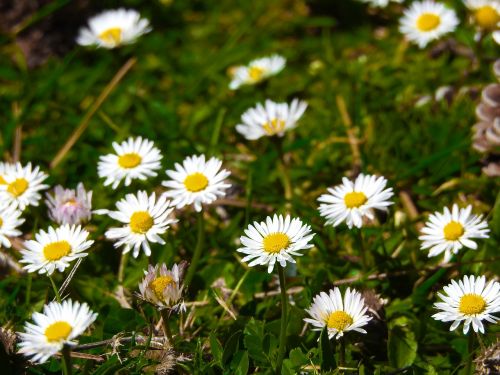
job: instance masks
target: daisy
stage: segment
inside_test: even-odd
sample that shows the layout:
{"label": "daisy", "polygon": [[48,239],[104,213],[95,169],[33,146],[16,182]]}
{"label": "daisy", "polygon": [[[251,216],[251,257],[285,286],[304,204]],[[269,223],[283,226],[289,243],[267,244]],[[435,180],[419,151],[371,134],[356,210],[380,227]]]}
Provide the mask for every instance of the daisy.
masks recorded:
{"label": "daisy", "polygon": [[133,248],[133,257],[138,257],[141,246],[147,256],[151,256],[151,250],[149,242],[163,244],[166,242],[159,236],[165,233],[171,224],[177,221],[169,218],[173,210],[166,196],[163,193],[157,200],[154,191],[149,197],[145,191],[140,191],[136,194],[127,194],[124,199],[120,200],[116,204],[117,211],[101,210],[95,212],[99,214],[107,214],[112,218],[124,224],[122,227],[111,228],[105,232],[106,238],[116,241],[113,247],[117,248],[123,246],[123,253],[127,253]]}
{"label": "daisy", "polygon": [[14,166],[6,168],[6,172],[3,176],[4,183],[0,185],[0,201],[8,204],[12,204],[23,210],[28,206],[38,206],[38,202],[42,198],[38,191],[48,189],[48,185],[41,184],[48,176],[39,170],[39,167],[32,168],[31,162],[24,167],[19,163]]}
{"label": "daisy", "polygon": [[285,131],[289,130],[297,126],[297,123],[303,114],[307,107],[307,103],[294,98],[290,105],[287,103],[276,103],[270,100],[266,100],[265,106],[259,103],[256,107],[248,109],[241,117],[242,124],[236,125],[236,130],[248,140],[255,140],[263,136],[272,136],[276,135],[280,137],[284,136]]}
{"label": "daisy", "polygon": [[486,284],[486,276],[476,277],[472,276],[464,276],[463,280],[456,281],[452,279],[451,284],[444,287],[444,292],[447,294],[437,293],[442,301],[434,304],[434,307],[440,311],[432,316],[434,319],[446,322],[453,322],[449,331],[455,330],[464,321],[463,333],[467,334],[472,322],[472,327],[475,332],[480,332],[484,334],[485,330],[482,320],[495,324],[500,319],[491,314],[496,313],[500,311],[500,283],[492,280]]}
{"label": "daisy", "polygon": [[6,184],[5,175],[9,173],[15,166],[15,164],[0,162],[0,185]]}
{"label": "daisy", "polygon": [[368,3],[372,6],[377,7],[386,7],[389,3],[390,2],[402,3],[404,1],[402,0],[359,0],[366,3]]}
{"label": "daisy", "polygon": [[43,229],[35,235],[35,240],[29,240],[24,243],[25,250],[20,251],[23,257],[19,262],[28,264],[23,268],[30,272],[37,272],[41,274],[47,273],[50,276],[57,268],[61,273],[75,259],[86,257],[89,254],[85,251],[90,248],[94,241],[88,239],[89,233],[80,226],[71,225],[64,225],[57,228],[49,227],[46,233]]}
{"label": "daisy", "polygon": [[284,57],[275,54],[268,57],[259,58],[252,61],[246,66],[239,66],[235,68],[231,83],[230,82],[229,88],[233,90],[237,89],[243,85],[252,85],[260,82],[271,76],[278,74],[285,67],[286,61]]}
{"label": "daisy", "polygon": [[82,183],[79,183],[76,190],[72,189],[65,189],[59,185],[55,187],[53,194],[46,194],[47,199],[46,203],[49,209],[49,216],[51,219],[59,224],[81,224],[90,220],[91,216],[91,211],[92,191],[87,192]]}
{"label": "daisy", "polygon": [[103,185],[107,186],[112,184],[112,188],[116,189],[122,180],[125,179],[125,186],[129,186],[133,179],[145,180],[149,177],[157,176],[156,170],[160,169],[162,156],[159,150],[155,147],[153,142],[146,139],[129,137],[128,139],[120,144],[113,142],[112,145],[117,154],[102,155],[98,164],[98,176],[106,179]]}
{"label": "daisy", "polygon": [[496,0],[465,0],[465,4],[469,10],[473,13],[473,18],[474,22],[480,29],[490,31],[497,29],[500,21],[500,1]]}
{"label": "daisy", "polygon": [[179,209],[187,205],[194,205],[195,210],[199,213],[202,209],[202,204],[209,204],[215,201],[219,197],[225,196],[225,192],[231,185],[223,182],[231,173],[223,168],[221,171],[222,161],[214,157],[205,162],[205,155],[194,155],[185,159],[182,165],[175,163],[175,170],[167,170],[166,174],[172,179],[167,181],[163,181],[162,185],[170,189],[164,193],[172,199],[172,204]]}
{"label": "daisy", "polygon": [[69,299],[61,303],[57,302],[52,302],[44,306],[43,313],[34,312],[32,316],[34,323],[27,322],[25,326],[25,332],[20,332],[19,336],[21,340],[19,353],[31,358],[32,362],[43,363],[62,349],[64,345],[74,346],[78,343],[74,340],[80,335],[95,321],[97,314],[90,310],[88,305],[85,303],[74,302]]}
{"label": "daisy", "polygon": [[484,238],[488,238],[489,229],[486,221],[483,220],[482,215],[475,215],[471,214],[472,206],[470,205],[463,209],[459,209],[458,205],[454,204],[451,211],[446,206],[443,213],[436,212],[430,216],[426,225],[422,230],[423,235],[418,238],[422,241],[421,249],[430,249],[428,256],[431,257],[439,255],[444,252],[444,262],[448,262],[451,258],[453,254],[457,254],[460,249],[464,246],[471,249],[477,249],[477,244],[471,239]]}
{"label": "daisy", "polygon": [[91,18],[88,22],[88,27],[81,28],[76,41],[79,45],[88,46],[92,45],[109,49],[113,49],[122,45],[133,43],[137,38],[151,30],[148,20],[141,17],[137,11],[120,8],[116,10],[111,10],[105,11]]}
{"label": "daisy", "polygon": [[330,339],[334,337],[338,339],[344,335],[347,331],[355,331],[366,334],[366,332],[362,327],[366,325],[372,318],[365,314],[368,309],[360,293],[355,290],[347,289],[343,299],[339,288],[335,287],[334,289],[329,291],[329,294],[322,292],[314,297],[312,306],[305,311],[312,317],[303,320],[312,324],[315,331],[322,331],[326,326],[328,331],[328,335]]}
{"label": "daisy", "polygon": [[24,223],[25,219],[21,218],[22,212],[18,210],[15,206],[11,205],[4,205],[0,207],[0,244],[6,248],[11,248],[11,243],[8,237],[16,237],[21,235],[23,233],[17,229],[20,225]]}
{"label": "daisy", "polygon": [[383,177],[379,177],[372,175],[366,175],[360,174],[353,183],[344,176],[342,184],[332,188],[328,188],[328,194],[321,195],[318,199],[321,204],[319,208],[320,214],[327,220],[325,224],[332,224],[334,227],[345,221],[349,228],[356,227],[361,228],[363,223],[363,217],[367,217],[371,221],[374,217],[373,209],[386,210],[386,207],[392,204],[389,200],[393,195],[392,188],[385,188],[387,184],[387,180]]}
{"label": "daisy", "polygon": [[168,270],[165,264],[153,266],[149,264],[148,270],[144,272],[145,276],[141,283],[139,284],[140,296],[142,299],[156,306],[161,309],[168,308],[185,310],[185,305],[181,302],[183,287],[182,280],[186,263],[182,262],[180,265],[174,264],[172,270]]}
{"label": "daisy", "polygon": [[417,44],[420,48],[424,48],[431,41],[439,38],[443,35],[454,31],[459,22],[455,12],[444,5],[430,0],[424,0],[424,1],[412,3],[410,7],[404,11],[404,15],[400,21],[400,31],[411,41]]}
{"label": "daisy", "polygon": [[291,218],[288,214],[285,218],[281,215],[274,215],[274,217],[268,217],[261,223],[255,222],[249,225],[245,231],[245,236],[240,236],[240,241],[243,246],[236,251],[247,254],[242,260],[244,263],[250,261],[249,266],[262,265],[268,265],[268,272],[271,273],[277,260],[282,267],[286,267],[286,262],[296,263],[292,256],[301,256],[300,250],[310,249],[314,246],[310,242],[314,236],[309,225],[304,225],[299,218]]}

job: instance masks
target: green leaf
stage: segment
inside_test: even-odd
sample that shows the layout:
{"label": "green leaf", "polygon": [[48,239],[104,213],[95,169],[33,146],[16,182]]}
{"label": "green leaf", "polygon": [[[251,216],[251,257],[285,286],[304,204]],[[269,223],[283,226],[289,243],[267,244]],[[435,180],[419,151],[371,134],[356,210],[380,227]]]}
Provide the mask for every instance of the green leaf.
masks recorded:
{"label": "green leaf", "polygon": [[270,344],[268,339],[265,343],[264,328],[264,322],[259,321],[252,318],[247,324],[244,330],[244,344],[251,358],[258,362],[269,364],[269,360],[267,355],[265,354],[270,352],[265,348],[265,344]]}
{"label": "green leaf", "polygon": [[414,333],[408,329],[398,326],[396,326],[389,331],[388,346],[388,353],[389,361],[393,367],[402,368],[412,365],[415,360],[417,353],[418,344],[416,342]]}
{"label": "green leaf", "polygon": [[209,337],[211,349],[212,354],[216,363],[221,364],[222,364],[222,357],[223,349],[213,332],[211,332]]}
{"label": "green leaf", "polygon": [[334,354],[334,349],[328,336],[328,332],[326,327],[321,331],[319,346],[320,344],[320,355],[321,371],[328,371],[332,370],[337,367]]}
{"label": "green leaf", "polygon": [[227,364],[232,356],[238,351],[239,347],[239,340],[241,335],[241,331],[237,331],[229,338],[224,347],[224,349],[222,357],[222,362],[223,364]]}
{"label": "green leaf", "polygon": [[295,348],[290,351],[289,357],[294,367],[300,367],[305,365],[308,363],[308,359],[306,355],[303,353],[301,348]]}
{"label": "green leaf", "polygon": [[492,231],[496,237],[500,237],[500,193],[498,193],[495,204],[493,208],[493,210],[491,224]]}
{"label": "green leaf", "polygon": [[248,372],[249,366],[249,362],[248,353],[245,351],[238,351],[234,357],[231,363],[231,369],[233,369],[235,375],[246,375]]}

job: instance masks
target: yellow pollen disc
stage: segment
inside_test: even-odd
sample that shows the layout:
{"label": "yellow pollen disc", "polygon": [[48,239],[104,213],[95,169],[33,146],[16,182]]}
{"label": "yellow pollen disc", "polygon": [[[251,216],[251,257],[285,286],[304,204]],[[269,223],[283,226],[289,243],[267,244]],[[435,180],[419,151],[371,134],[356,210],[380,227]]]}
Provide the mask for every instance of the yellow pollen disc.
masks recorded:
{"label": "yellow pollen disc", "polygon": [[137,166],[141,163],[142,159],[141,156],[135,153],[128,153],[120,156],[118,160],[118,164],[123,168],[129,169]]}
{"label": "yellow pollen disc", "polygon": [[362,192],[349,192],[351,193],[347,193],[344,197],[344,200],[346,207],[350,209],[353,208],[357,208],[364,204],[367,200],[367,199],[366,195]]}
{"label": "yellow pollen disc", "polygon": [[28,189],[29,185],[28,181],[24,178],[19,178],[8,184],[7,191],[14,196],[17,197],[21,195]]}
{"label": "yellow pollen disc", "polygon": [[328,318],[327,324],[328,328],[333,328],[340,332],[353,323],[353,319],[350,315],[343,311],[339,310],[331,313]]}
{"label": "yellow pollen disc", "polygon": [[63,240],[61,241],[53,242],[48,244],[44,246],[43,251],[44,256],[46,260],[51,261],[56,261],[69,254],[71,250],[71,245],[67,241]]}
{"label": "yellow pollen disc", "polygon": [[435,29],[440,25],[441,21],[440,17],[438,15],[431,13],[422,13],[417,20],[416,26],[420,31],[427,32],[431,31]]}
{"label": "yellow pollen disc", "polygon": [[273,119],[272,121],[264,123],[263,128],[266,133],[266,134],[271,136],[281,132],[284,130],[285,126],[285,121],[280,119]]}
{"label": "yellow pollen disc", "polygon": [[64,321],[58,321],[53,323],[47,327],[44,334],[49,342],[56,342],[67,339],[70,334],[72,330],[72,326],[68,323]]}
{"label": "yellow pollen disc", "polygon": [[122,37],[122,32],[121,28],[117,27],[112,27],[114,28],[110,28],[99,34],[99,39],[103,42],[107,44],[114,45],[118,45],[121,43]]}
{"label": "yellow pollen disc", "polygon": [[142,234],[146,233],[153,225],[154,221],[149,212],[145,211],[136,211],[131,215],[130,222],[130,227],[132,232]]}
{"label": "yellow pollen disc", "polygon": [[163,292],[168,285],[175,284],[175,282],[173,278],[167,275],[168,276],[162,276],[155,279],[151,282],[149,286],[154,292],[158,299],[163,300]]}
{"label": "yellow pollen disc", "polygon": [[76,200],[74,199],[71,199],[67,200],[64,204],[64,206],[74,206],[78,204]]}
{"label": "yellow pollen disc", "polygon": [[464,233],[465,232],[463,227],[461,223],[454,221],[450,221],[444,228],[444,236],[446,240],[451,241],[455,241],[459,239]]}
{"label": "yellow pollen disc", "polygon": [[287,235],[283,233],[278,232],[276,233],[272,233],[263,238],[263,246],[265,251],[269,253],[278,253],[288,247],[290,243],[290,239]]}
{"label": "yellow pollen disc", "polygon": [[204,190],[208,185],[208,180],[207,178],[204,174],[197,172],[194,173],[189,175],[185,178],[184,183],[185,186],[188,191],[192,192],[196,192]]}
{"label": "yellow pollen disc", "polygon": [[497,25],[500,20],[500,16],[494,7],[486,5],[476,10],[475,14],[475,18],[476,22],[481,28],[491,30],[496,29]]}
{"label": "yellow pollen disc", "polygon": [[248,70],[248,74],[250,78],[251,81],[256,82],[262,79],[263,75],[265,70],[262,68],[254,66],[255,67],[250,67]]}
{"label": "yellow pollen disc", "polygon": [[482,313],[486,307],[486,302],[482,296],[475,294],[466,294],[461,297],[459,307],[460,312],[466,315],[473,315]]}
{"label": "yellow pollen disc", "polygon": [[0,229],[3,225],[3,220],[4,219],[0,218]]}
{"label": "yellow pollen disc", "polygon": [[0,184],[3,185],[7,183],[3,176],[0,175]]}

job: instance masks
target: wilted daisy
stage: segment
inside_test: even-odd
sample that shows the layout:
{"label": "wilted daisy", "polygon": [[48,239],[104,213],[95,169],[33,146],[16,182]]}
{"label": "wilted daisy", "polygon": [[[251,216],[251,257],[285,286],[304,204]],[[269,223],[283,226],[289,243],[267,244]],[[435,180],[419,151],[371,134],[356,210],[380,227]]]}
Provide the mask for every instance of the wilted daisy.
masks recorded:
{"label": "wilted daisy", "polygon": [[428,256],[431,257],[439,255],[444,252],[444,261],[448,262],[451,258],[453,254],[457,254],[460,249],[464,246],[471,249],[477,249],[477,245],[472,239],[487,238],[489,230],[487,223],[481,216],[471,214],[472,206],[470,205],[465,208],[459,209],[458,205],[454,204],[451,211],[446,206],[443,213],[436,212],[430,216],[426,225],[422,230],[423,235],[418,238],[422,241],[421,249],[430,249]]}
{"label": "wilted daisy", "polygon": [[112,185],[113,189],[117,188],[121,181],[125,179],[124,185],[128,187],[133,179],[145,180],[149,177],[157,176],[156,171],[161,168],[161,162],[162,156],[159,150],[155,147],[153,142],[141,137],[134,138],[130,137],[120,144],[113,142],[112,145],[116,153],[101,156],[98,165],[98,176],[105,179],[104,185]]}
{"label": "wilted daisy", "polygon": [[124,224],[122,227],[108,229],[105,234],[106,238],[116,241],[114,245],[117,248],[123,246],[123,253],[127,253],[133,248],[133,256],[138,257],[141,246],[147,256],[151,256],[151,250],[149,242],[163,244],[166,242],[159,236],[166,232],[170,225],[177,221],[169,218],[169,216],[173,210],[167,198],[164,194],[160,196],[157,201],[154,191],[150,196],[144,191],[140,191],[135,194],[128,194],[121,200],[116,203],[117,211],[100,210],[95,213],[106,213],[112,218]]}
{"label": "wilted daisy", "polygon": [[37,206],[39,201],[41,198],[40,191],[49,187],[46,185],[41,183],[49,176],[40,171],[38,166],[33,169],[31,163],[28,163],[24,168],[19,162],[14,166],[8,167],[5,174],[3,176],[4,184],[0,184],[0,202],[17,206],[20,210],[24,210],[28,206]]}
{"label": "wilted daisy", "polygon": [[374,7],[385,7],[392,1],[392,2],[401,3],[403,2],[403,0],[359,0],[368,4]]}
{"label": "wilted daisy", "polygon": [[347,331],[356,331],[362,333],[367,333],[362,327],[366,325],[372,318],[366,315],[367,307],[360,293],[355,290],[347,289],[343,299],[339,288],[335,287],[334,289],[329,291],[329,294],[322,292],[313,298],[313,304],[305,311],[312,317],[303,320],[312,324],[315,331],[320,331],[327,327],[329,339],[334,337],[338,339],[344,335]]}
{"label": "wilted daisy", "polygon": [[282,137],[286,131],[296,127],[298,120],[300,119],[307,107],[307,103],[294,98],[290,105],[287,103],[276,103],[270,100],[266,100],[265,105],[259,103],[256,107],[248,109],[241,117],[242,123],[236,126],[236,130],[248,140],[255,140],[263,136],[272,136],[276,135]]}
{"label": "wilted daisy", "polygon": [[482,30],[491,31],[498,29],[499,24],[500,20],[500,2],[497,0],[464,0],[467,7],[472,13],[474,23]]}
{"label": "wilted daisy", "polygon": [[394,204],[388,200],[394,195],[391,187],[386,189],[387,181],[384,177],[379,177],[372,175],[366,175],[360,174],[353,183],[344,176],[341,184],[332,188],[328,188],[328,194],[321,195],[317,200],[321,203],[319,209],[321,215],[327,220],[325,224],[331,224],[336,226],[345,221],[349,228],[356,227],[362,227],[364,216],[371,220],[374,218],[373,209],[385,210],[387,206]]}
{"label": "wilted daisy", "polygon": [[253,60],[246,66],[239,66],[235,68],[232,80],[229,86],[233,91],[243,85],[250,85],[258,83],[266,79],[271,76],[278,74],[285,66],[287,60],[283,57],[275,54],[274,55]]}
{"label": "wilted daisy", "polygon": [[214,157],[205,162],[205,155],[194,155],[185,159],[182,164],[175,163],[175,170],[167,170],[166,173],[172,180],[164,181],[161,184],[169,189],[165,193],[168,197],[172,198],[172,204],[179,209],[187,205],[193,205],[197,212],[202,211],[202,204],[209,204],[215,201],[219,197],[225,196],[225,192],[231,185],[224,181],[231,173],[223,168],[221,171],[222,161]]}
{"label": "wilted daisy", "polygon": [[15,206],[11,205],[7,205],[3,204],[5,205],[0,205],[0,245],[6,248],[11,248],[11,243],[8,237],[16,237],[21,235],[23,233],[17,229],[26,220],[23,218],[21,218],[22,212],[18,210]]}
{"label": "wilted daisy", "polygon": [[29,240],[24,242],[24,246],[25,250],[20,251],[23,257],[19,262],[28,264],[24,268],[29,272],[37,272],[41,274],[47,273],[50,276],[57,268],[61,273],[75,259],[86,257],[89,254],[85,251],[90,248],[94,241],[88,239],[89,233],[80,226],[71,225],[64,225],[57,228],[49,227],[47,233],[43,230],[39,231],[35,236],[35,240]]}
{"label": "wilted daisy", "polygon": [[80,335],[95,321],[97,314],[90,310],[88,305],[85,303],[74,302],[69,299],[61,303],[57,302],[52,302],[44,306],[43,313],[34,312],[32,316],[34,323],[27,322],[25,326],[25,332],[20,332],[19,336],[21,340],[19,352],[30,358],[33,362],[43,363],[62,349],[64,345],[74,346],[78,343],[74,340]]}
{"label": "wilted daisy", "polygon": [[309,243],[314,236],[309,225],[304,225],[299,218],[292,218],[289,216],[275,215],[272,217],[267,217],[265,221],[259,223],[255,222],[251,224],[244,230],[245,236],[240,236],[240,241],[243,246],[236,251],[247,254],[241,261],[246,262],[250,261],[248,265],[251,267],[257,265],[267,265],[269,274],[273,269],[277,260],[282,267],[286,267],[286,262],[296,263],[292,256],[301,256],[300,250],[312,248],[313,244]]}
{"label": "wilted daisy", "polygon": [[421,48],[425,47],[428,43],[439,38],[443,35],[454,31],[459,22],[457,17],[454,11],[447,8],[444,4],[435,2],[431,0],[424,0],[424,1],[412,3],[409,8],[404,11],[404,15],[400,21],[400,31],[411,41],[417,44]]}
{"label": "wilted daisy", "polygon": [[91,18],[88,22],[88,27],[81,28],[77,40],[78,45],[89,46],[93,45],[109,49],[115,48],[127,44],[133,43],[137,38],[151,30],[148,20],[141,17],[137,11],[133,10],[122,9],[105,11]]}
{"label": "wilted daisy", "polygon": [[500,311],[500,282],[490,280],[487,285],[485,276],[476,277],[472,276],[464,276],[463,280],[456,281],[452,279],[451,284],[444,287],[445,294],[439,292],[438,295],[442,301],[434,304],[434,307],[441,311],[433,315],[433,318],[445,322],[453,322],[449,331],[455,330],[464,321],[463,333],[467,334],[471,324],[474,331],[483,333],[485,332],[483,320],[494,324],[500,319],[491,314],[496,313]]}
{"label": "wilted daisy", "polygon": [[49,217],[59,224],[80,224],[89,221],[91,217],[91,211],[92,191],[87,192],[82,183],[79,183],[76,190],[74,189],[65,189],[59,185],[55,187],[53,194],[46,194],[47,199],[46,203],[49,209]]}
{"label": "wilted daisy", "polygon": [[161,309],[165,308],[176,309],[183,309],[185,308],[181,300],[183,288],[182,280],[186,263],[182,262],[180,265],[174,264],[170,271],[165,264],[153,266],[149,265],[144,278],[139,285],[140,293],[140,297],[144,300],[156,306]]}

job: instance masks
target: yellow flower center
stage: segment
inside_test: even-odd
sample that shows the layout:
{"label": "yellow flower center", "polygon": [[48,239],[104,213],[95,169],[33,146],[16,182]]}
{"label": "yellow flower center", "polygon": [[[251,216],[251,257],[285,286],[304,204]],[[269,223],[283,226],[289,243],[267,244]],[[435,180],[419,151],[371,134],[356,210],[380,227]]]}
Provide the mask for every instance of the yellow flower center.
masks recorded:
{"label": "yellow flower center", "polygon": [[130,222],[130,227],[132,232],[142,234],[146,233],[153,225],[154,221],[149,212],[145,211],[136,211],[131,215]]}
{"label": "yellow flower center", "polygon": [[461,223],[454,221],[450,221],[444,228],[444,236],[446,240],[451,241],[455,241],[459,239],[464,233],[464,228]]}
{"label": "yellow flower center", "polygon": [[427,32],[431,31],[435,29],[440,25],[441,21],[440,17],[438,15],[431,13],[422,13],[417,20],[416,26],[420,31]]}
{"label": "yellow flower center", "polygon": [[122,39],[122,32],[121,28],[117,27],[112,27],[114,28],[110,28],[99,34],[99,39],[103,42],[107,44],[113,45],[115,46],[120,44]]}
{"label": "yellow flower center", "polygon": [[196,192],[204,190],[208,185],[208,180],[207,178],[204,174],[197,172],[194,173],[189,175],[185,178],[184,183],[185,186],[188,191],[192,192]]}
{"label": "yellow flower center", "polygon": [[285,126],[285,121],[280,119],[275,118],[269,122],[267,122],[263,124],[263,128],[267,135],[271,136],[281,132],[284,130]]}
{"label": "yellow flower center", "polygon": [[344,200],[346,207],[350,209],[353,208],[357,208],[364,204],[367,200],[367,199],[366,195],[362,192],[349,192],[351,193],[347,193],[344,197]]}
{"label": "yellow flower center", "polygon": [[150,283],[150,287],[154,292],[158,299],[163,300],[163,292],[168,285],[175,284],[175,283],[174,279],[170,276],[166,275],[168,276],[162,276],[155,279]]}
{"label": "yellow flower center", "polygon": [[46,328],[45,333],[46,338],[50,342],[56,342],[67,339],[70,334],[72,330],[72,326],[68,323],[64,321],[58,321],[53,323]]}
{"label": "yellow flower center", "polygon": [[74,199],[70,199],[66,201],[63,205],[64,206],[69,207],[74,206],[78,204],[76,200]]}
{"label": "yellow flower center", "polygon": [[288,247],[290,243],[290,238],[286,234],[279,232],[275,233],[272,233],[263,238],[263,246],[265,251],[269,253],[278,253]]}
{"label": "yellow flower center", "polygon": [[21,195],[26,191],[29,186],[29,185],[28,181],[24,178],[19,178],[8,184],[7,191],[15,197],[17,197]]}
{"label": "yellow flower center", "polygon": [[331,313],[328,318],[327,323],[328,328],[333,328],[340,332],[353,323],[353,319],[350,315],[343,311],[339,310]]}
{"label": "yellow flower center", "polygon": [[476,22],[481,28],[491,30],[496,29],[497,25],[500,20],[500,16],[494,7],[490,5],[486,5],[476,10],[475,14],[475,18]]}
{"label": "yellow flower center", "polygon": [[248,74],[252,82],[256,82],[262,79],[263,75],[265,70],[263,68],[255,66],[248,68]]}
{"label": "yellow flower center", "polygon": [[3,220],[4,219],[0,218],[0,229],[3,225]]}
{"label": "yellow flower center", "polygon": [[3,176],[1,174],[0,176],[0,185],[3,185],[7,183]]}
{"label": "yellow flower center", "polygon": [[51,261],[55,261],[60,259],[70,253],[71,249],[71,245],[67,241],[63,240],[62,241],[58,241],[50,243],[44,246],[43,251],[44,256],[46,260]]}
{"label": "yellow flower center", "polygon": [[128,153],[120,156],[118,160],[118,164],[123,168],[124,168],[128,169],[133,168],[140,164],[142,160],[141,156],[136,153]]}
{"label": "yellow flower center", "polygon": [[482,296],[475,294],[466,294],[461,297],[459,307],[460,312],[466,315],[474,315],[482,313],[486,307],[486,302]]}

